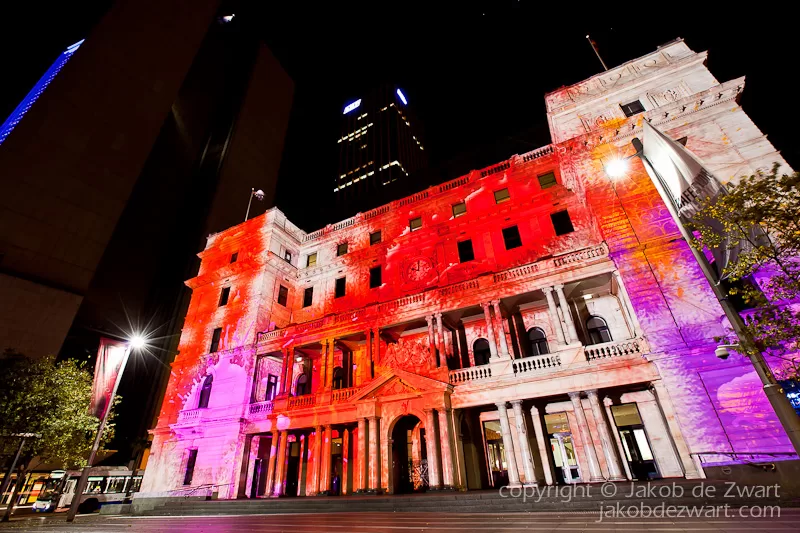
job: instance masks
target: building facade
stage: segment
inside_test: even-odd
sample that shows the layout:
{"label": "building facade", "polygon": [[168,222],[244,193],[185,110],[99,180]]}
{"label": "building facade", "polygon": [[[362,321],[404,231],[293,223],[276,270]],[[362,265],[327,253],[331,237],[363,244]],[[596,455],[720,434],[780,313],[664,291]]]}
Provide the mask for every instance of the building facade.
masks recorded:
{"label": "building facade", "polygon": [[792,451],[751,366],[744,360],[721,361],[714,357],[715,337],[726,333],[724,315],[641,164],[635,159],[627,176],[612,181],[602,169],[611,158],[632,154],[631,142],[646,119],[673,138],[682,138],[719,178],[728,181],[784,161],[737,103],[745,79],[719,83],[705,67],[706,56],[677,40],[648,55],[546,96],[553,143],[308,234],[295,227],[278,209],[209,237],[198,276],[186,282],[194,292],[154,439],[140,497],[182,494],[202,486],[224,498],[320,494],[395,493],[444,488],[467,490],[512,485],[705,477],[722,464],[736,469],[740,456]]}

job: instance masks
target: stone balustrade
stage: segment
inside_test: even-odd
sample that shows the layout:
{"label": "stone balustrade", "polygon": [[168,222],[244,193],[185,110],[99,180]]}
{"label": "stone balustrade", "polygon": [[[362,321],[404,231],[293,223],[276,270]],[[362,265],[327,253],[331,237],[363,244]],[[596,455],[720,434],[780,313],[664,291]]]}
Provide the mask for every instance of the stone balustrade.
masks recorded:
{"label": "stone balustrade", "polygon": [[451,371],[449,374],[449,379],[451,384],[455,385],[476,380],[490,378],[492,377],[492,372],[489,366],[483,365],[485,366],[470,367]]}
{"label": "stone balustrade", "polygon": [[272,413],[273,409],[273,401],[264,401],[262,402],[253,403],[249,405],[249,419],[255,419],[264,418]]}
{"label": "stone balustrade", "polygon": [[202,417],[202,413],[208,409],[198,408],[197,409],[185,410],[179,412],[178,423],[189,423],[197,421]]}
{"label": "stone balustrade", "polygon": [[333,389],[331,399],[332,403],[341,402],[348,400],[358,389],[358,387],[351,387],[347,388],[334,390]]}
{"label": "stone balustrade", "polygon": [[316,404],[316,394],[308,394],[305,395],[293,397],[288,398],[288,409],[296,409],[312,407]]}
{"label": "stone balustrade", "polygon": [[532,373],[543,371],[549,371],[561,368],[561,359],[559,353],[553,354],[542,354],[514,360],[512,366],[515,375],[519,374]]}
{"label": "stone balustrade", "polygon": [[587,361],[592,362],[599,362],[623,356],[640,355],[644,354],[641,339],[630,339],[626,340],[591,345],[585,347],[585,353]]}

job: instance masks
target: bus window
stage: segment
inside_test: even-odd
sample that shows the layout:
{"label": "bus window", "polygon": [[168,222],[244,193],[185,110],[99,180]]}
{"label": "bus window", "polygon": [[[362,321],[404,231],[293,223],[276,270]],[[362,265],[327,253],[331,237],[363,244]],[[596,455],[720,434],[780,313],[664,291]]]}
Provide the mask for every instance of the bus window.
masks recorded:
{"label": "bus window", "polygon": [[142,481],[142,476],[135,476],[132,480],[132,486],[127,489],[128,491],[132,493],[137,492],[140,490]]}
{"label": "bus window", "polygon": [[120,493],[124,492],[126,483],[127,477],[123,476],[116,476],[112,477],[109,477],[107,485],[103,493]]}
{"label": "bus window", "polygon": [[98,476],[89,476],[87,484],[84,494],[93,494],[102,493],[105,485],[106,478]]}

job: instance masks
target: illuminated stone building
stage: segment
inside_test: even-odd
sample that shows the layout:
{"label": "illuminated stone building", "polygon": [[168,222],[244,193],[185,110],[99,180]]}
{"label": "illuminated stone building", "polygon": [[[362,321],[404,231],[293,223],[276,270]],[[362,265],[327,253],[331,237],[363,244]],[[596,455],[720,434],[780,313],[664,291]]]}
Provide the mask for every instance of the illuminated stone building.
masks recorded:
{"label": "illuminated stone building", "polygon": [[714,358],[715,336],[725,332],[724,316],[639,160],[633,160],[629,174],[612,182],[602,169],[611,158],[633,153],[630,144],[646,119],[673,138],[687,137],[687,146],[722,179],[734,179],[783,160],[737,104],[745,79],[719,83],[705,66],[706,53],[695,53],[680,39],[651,54],[545,96],[554,143],[307,234],[295,226],[277,209],[209,237],[198,276],[186,282],[194,291],[139,497],[182,494],[187,487],[208,487],[222,498],[374,492],[395,493],[438,488],[465,490],[509,485],[714,476],[723,464],[737,468],[736,455],[792,450],[748,362]]}

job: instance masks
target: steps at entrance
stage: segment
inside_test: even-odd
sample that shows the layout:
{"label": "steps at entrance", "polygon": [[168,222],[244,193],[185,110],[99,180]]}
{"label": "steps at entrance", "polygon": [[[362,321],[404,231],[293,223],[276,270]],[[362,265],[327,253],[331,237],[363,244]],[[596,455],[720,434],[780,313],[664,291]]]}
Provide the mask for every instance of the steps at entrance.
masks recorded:
{"label": "steps at entrance", "polygon": [[[800,507],[800,500],[782,495],[780,499],[749,496],[724,497],[730,486],[723,481],[658,481],[650,483],[616,483],[616,495],[606,498],[601,494],[602,484],[528,488],[528,497],[511,497],[504,490],[505,498],[497,490],[462,492],[431,492],[422,494],[369,496],[275,498],[201,501],[176,498],[157,508],[137,513],[146,516],[193,516],[359,512],[423,512],[485,513],[546,511],[555,512],[599,512],[602,506],[616,505],[629,506],[647,505],[653,507],[661,504],[679,506],[729,505],[735,507],[744,505],[763,506]],[[649,494],[642,494],[648,487],[652,488]],[[694,497],[693,492],[704,496]],[[630,497],[632,489],[636,495]]]}

